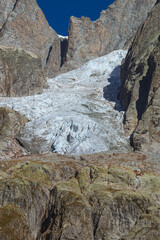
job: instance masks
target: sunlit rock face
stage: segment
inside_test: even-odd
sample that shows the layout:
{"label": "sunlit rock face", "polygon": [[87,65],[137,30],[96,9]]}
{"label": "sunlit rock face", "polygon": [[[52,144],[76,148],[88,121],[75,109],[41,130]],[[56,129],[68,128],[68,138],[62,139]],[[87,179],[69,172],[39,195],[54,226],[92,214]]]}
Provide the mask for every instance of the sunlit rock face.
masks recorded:
{"label": "sunlit rock face", "polygon": [[123,119],[123,113],[121,110],[121,106],[117,100],[117,96],[120,85],[120,65],[127,52],[123,50],[117,50],[103,57],[90,61],[78,69],[48,80],[49,88],[42,94],[27,97],[6,99],[1,97],[1,105],[9,106],[27,116],[30,121],[25,126],[21,132],[19,138],[27,150],[33,153],[56,152],[63,154],[85,154],[110,150],[119,151],[126,151],[128,147],[128,141],[124,134],[122,121]]}
{"label": "sunlit rock face", "polygon": [[91,59],[108,54],[114,50],[120,49],[129,44],[133,39],[134,34],[136,33],[137,29],[146,18],[149,11],[155,4],[157,0],[116,0],[113,4],[108,7],[108,9],[102,11],[99,18],[95,21],[91,21],[89,18],[85,17],[79,18],[71,17],[69,27],[68,49],[67,54],[67,62],[66,66],[72,68],[76,68]]}
{"label": "sunlit rock face", "polygon": [[0,96],[11,97],[20,97],[25,96],[42,93],[44,88],[46,87],[46,79],[44,73],[44,71],[42,71],[42,66],[40,57],[30,52],[22,50],[19,49],[19,50],[12,47],[8,47],[0,45]]}
{"label": "sunlit rock face", "polygon": [[41,58],[42,63],[42,67],[45,68],[47,74],[51,72],[59,70],[60,64],[60,42],[59,38],[57,34],[49,25],[43,13],[39,7],[36,0],[1,0],[0,3],[0,44],[6,46],[23,49],[23,50],[31,52],[37,55]]}

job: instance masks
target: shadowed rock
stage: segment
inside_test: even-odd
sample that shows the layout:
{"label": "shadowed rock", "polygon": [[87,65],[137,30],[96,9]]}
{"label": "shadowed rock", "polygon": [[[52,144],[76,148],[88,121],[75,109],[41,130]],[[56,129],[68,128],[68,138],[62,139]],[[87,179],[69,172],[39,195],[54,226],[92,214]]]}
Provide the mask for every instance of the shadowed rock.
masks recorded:
{"label": "shadowed rock", "polygon": [[122,86],[120,94],[120,98],[124,108],[126,110],[125,125],[126,131],[128,135],[132,135],[131,141],[133,145],[136,150],[141,150],[151,152],[159,152],[160,146],[160,131],[159,127],[160,123],[160,105],[159,101],[160,95],[160,71],[159,67],[160,61],[160,20],[159,16],[160,8],[160,3],[157,4],[150,12],[145,22],[141,26],[136,34],[135,38],[122,67],[122,72],[121,76],[122,82]]}

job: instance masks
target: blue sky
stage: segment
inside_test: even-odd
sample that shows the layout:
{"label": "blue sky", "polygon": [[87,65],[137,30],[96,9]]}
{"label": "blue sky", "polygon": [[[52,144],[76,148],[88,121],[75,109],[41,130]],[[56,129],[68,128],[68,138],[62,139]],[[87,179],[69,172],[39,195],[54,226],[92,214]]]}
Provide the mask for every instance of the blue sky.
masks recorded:
{"label": "blue sky", "polygon": [[69,20],[71,16],[79,17],[83,16],[92,18],[91,19],[91,20],[95,20],[99,17],[101,10],[106,9],[110,4],[114,2],[114,0],[82,0],[78,1],[74,0],[36,0],[43,11],[51,27],[59,34],[64,35],[68,35],[68,30]]}

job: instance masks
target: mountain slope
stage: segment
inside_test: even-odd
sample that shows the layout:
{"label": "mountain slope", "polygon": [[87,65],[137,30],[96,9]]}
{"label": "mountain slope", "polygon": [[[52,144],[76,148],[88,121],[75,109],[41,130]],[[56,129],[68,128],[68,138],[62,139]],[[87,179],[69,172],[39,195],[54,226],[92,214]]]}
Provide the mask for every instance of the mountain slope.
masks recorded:
{"label": "mountain slope", "polygon": [[67,57],[68,65],[72,67],[76,67],[82,64],[88,60],[97,57],[108,54],[108,53],[118,49],[122,49],[125,45],[133,36],[142,22],[146,19],[147,15],[150,10],[155,4],[157,0],[116,0],[113,4],[108,7],[108,9],[102,11],[99,19],[93,22],[88,18],[83,17],[79,19],[75,17],[71,17],[70,21]]}
{"label": "mountain slope", "polygon": [[79,157],[68,157],[55,154],[48,154],[27,156],[18,159],[16,158],[9,161],[0,161],[0,239],[3,240],[66,240],[70,239],[87,240],[111,239],[120,240],[124,239],[127,240],[158,240],[160,235],[160,208],[159,204],[160,194],[160,171],[158,163],[153,165],[145,155],[132,153],[133,154],[117,154],[111,155],[101,154]]}
{"label": "mountain slope", "polygon": [[121,101],[126,111],[125,127],[128,134],[133,134],[132,143],[135,149],[144,151],[153,152],[159,152],[160,148],[160,105],[159,101],[160,95],[160,70],[159,66],[160,62],[160,24],[159,19],[160,7],[160,3],[157,2],[157,4],[150,12],[146,20],[139,29],[137,33],[125,60],[122,67],[122,73],[121,77],[122,81],[122,86],[120,96]]}

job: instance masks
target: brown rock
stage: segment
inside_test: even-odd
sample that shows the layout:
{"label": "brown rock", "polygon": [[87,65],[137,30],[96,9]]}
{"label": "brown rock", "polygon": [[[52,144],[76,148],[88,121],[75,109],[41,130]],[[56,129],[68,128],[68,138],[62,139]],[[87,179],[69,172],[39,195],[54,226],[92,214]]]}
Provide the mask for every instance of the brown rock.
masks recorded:
{"label": "brown rock", "polygon": [[42,67],[45,67],[49,60],[50,54],[52,55],[52,59],[50,61],[49,68],[51,64],[55,71],[59,70],[60,64],[60,58],[59,39],[56,33],[48,24],[43,13],[37,4],[36,0],[5,0],[5,2],[2,0],[0,3],[0,9],[2,9],[3,13],[0,17],[1,28],[0,37],[0,44],[6,46],[17,48],[21,48],[26,51],[32,52],[40,57],[42,61]]}
{"label": "brown rock", "polygon": [[80,19],[71,16],[69,28],[69,37],[67,57],[68,64],[73,68],[77,67],[85,62],[90,59],[104,55],[114,50],[118,49],[123,48],[125,44],[133,35],[142,22],[144,21],[149,11],[154,5],[156,2],[156,0],[133,0],[127,1],[121,0],[117,0],[106,10],[101,12],[100,18],[94,22],[90,21],[90,19],[83,17]]}
{"label": "brown rock", "polygon": [[9,108],[5,108],[1,107],[0,110],[0,135],[3,136],[14,136],[18,133],[19,133],[21,129],[28,121],[28,119],[24,116],[20,115],[20,113]]}
{"label": "brown rock", "polygon": [[26,155],[29,153],[21,146],[20,146],[19,142],[15,139],[16,135],[20,132],[21,128],[28,122],[27,118],[21,115],[17,112],[11,109],[7,108],[2,108],[1,106],[0,111],[0,159],[9,159],[15,157]]}
{"label": "brown rock", "polygon": [[31,95],[37,94],[42,92],[42,91],[46,86],[46,80],[43,72],[40,58],[34,54],[23,50],[18,50],[10,47],[0,46],[0,95],[2,96],[13,97]]}
{"label": "brown rock", "polygon": [[18,143],[20,142],[15,139],[15,138],[11,136],[6,136],[8,137],[0,137],[0,159],[3,160],[9,160],[13,158],[18,157],[24,156],[30,154]]}
{"label": "brown rock", "polygon": [[59,38],[55,38],[53,43],[49,50],[48,56],[46,60],[45,71],[46,75],[51,78],[57,75],[58,71],[60,70],[61,62],[61,58],[60,54],[61,44],[60,44],[61,42]]}
{"label": "brown rock", "polygon": [[160,61],[160,26],[159,22],[160,2],[151,10],[146,20],[139,29],[132,44],[124,63],[122,67],[122,86],[120,94],[120,98],[124,108],[126,111],[125,127],[128,135],[133,134],[133,138],[132,138],[134,149],[151,152],[159,152],[160,148],[160,105],[159,101],[160,95],[160,71],[159,67]]}
{"label": "brown rock", "polygon": [[[137,240],[141,238],[144,240],[149,239],[156,240],[160,233],[160,212],[159,208],[160,190],[160,169],[155,165],[145,155],[139,154],[121,154],[107,155],[105,153],[79,157],[68,157],[55,154],[34,155],[8,161],[0,161],[0,212],[6,216],[4,225],[2,214],[0,217],[0,236],[3,234],[4,239],[11,239],[12,233],[17,240],[20,232],[21,239],[28,240],[28,232],[30,240],[42,240],[61,239],[59,240],[76,239],[83,240],[114,239],[118,240],[123,239],[128,240],[132,239]],[[13,229],[12,226],[16,226],[15,232],[5,230],[8,229]],[[19,220],[20,224],[16,224]]]}
{"label": "brown rock", "polygon": [[[0,208],[0,227],[1,225],[0,233],[0,239],[3,240],[10,239],[15,240],[30,240],[31,238],[28,227],[26,223],[26,219],[22,212],[19,208],[14,205],[9,205]],[[6,237],[8,234],[9,238],[7,237],[6,239]]]}

